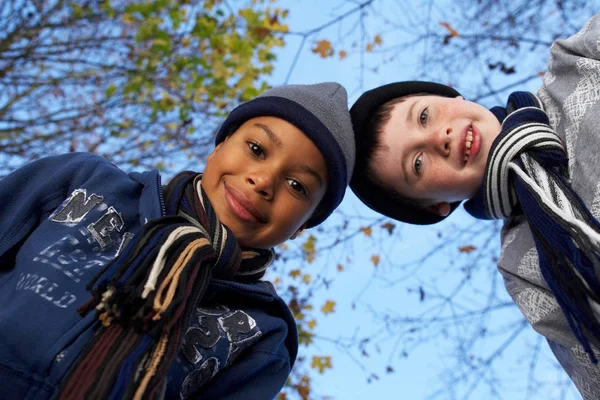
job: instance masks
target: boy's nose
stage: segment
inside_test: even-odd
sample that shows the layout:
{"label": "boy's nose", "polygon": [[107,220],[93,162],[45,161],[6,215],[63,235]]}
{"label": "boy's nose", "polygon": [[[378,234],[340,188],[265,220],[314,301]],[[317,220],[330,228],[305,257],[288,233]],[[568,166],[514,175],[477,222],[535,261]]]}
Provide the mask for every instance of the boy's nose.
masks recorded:
{"label": "boy's nose", "polygon": [[434,132],[433,143],[435,151],[442,156],[447,157],[450,153],[450,147],[452,128],[440,128]]}
{"label": "boy's nose", "polygon": [[273,195],[273,180],[271,176],[267,174],[263,173],[253,173],[248,176],[246,180],[252,187],[254,191],[258,193],[262,197],[268,200],[272,199]]}

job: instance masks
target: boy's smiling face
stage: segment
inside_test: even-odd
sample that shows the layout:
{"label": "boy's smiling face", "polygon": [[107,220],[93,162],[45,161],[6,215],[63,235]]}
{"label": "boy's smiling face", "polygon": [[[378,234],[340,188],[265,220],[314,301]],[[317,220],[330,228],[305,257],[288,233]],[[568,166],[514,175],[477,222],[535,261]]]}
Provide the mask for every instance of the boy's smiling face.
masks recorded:
{"label": "boy's smiling face", "polygon": [[218,145],[208,157],[201,184],[211,202],[220,221],[231,229],[241,246],[259,248],[270,248],[283,242],[296,234],[313,213],[324,196],[327,188],[328,172],[324,157],[312,141],[299,129],[287,121],[273,117],[257,117],[247,121],[225,140]]}
{"label": "boy's smiling face", "polygon": [[383,127],[380,138],[381,147],[375,154],[372,167],[381,181],[402,196],[417,201],[430,211],[445,216],[450,210],[449,203],[472,198],[482,183],[488,153],[492,143],[501,130],[501,125],[493,114],[483,106],[465,100],[461,97],[452,98],[429,95],[420,95],[407,98],[394,106],[389,120]]}

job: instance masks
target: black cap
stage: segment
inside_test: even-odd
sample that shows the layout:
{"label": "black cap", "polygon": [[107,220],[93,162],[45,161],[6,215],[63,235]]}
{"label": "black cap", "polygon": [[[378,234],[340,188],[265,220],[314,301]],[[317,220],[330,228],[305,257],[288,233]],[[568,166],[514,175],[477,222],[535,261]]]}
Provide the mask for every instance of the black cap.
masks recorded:
{"label": "black cap", "polygon": [[[355,103],[350,110],[356,142],[357,155],[355,168],[350,184],[351,189],[362,202],[375,211],[396,220],[418,225],[427,225],[439,222],[446,218],[405,203],[399,203],[397,198],[387,193],[367,178],[367,172],[366,157],[368,153],[367,142],[367,136],[372,134],[371,129],[374,115],[381,106],[392,99],[417,94],[427,94],[453,98],[461,95],[457,91],[448,86],[430,82],[416,81],[406,81],[393,83],[381,86],[363,93]],[[451,206],[450,214],[459,206],[461,202],[453,202]]]}

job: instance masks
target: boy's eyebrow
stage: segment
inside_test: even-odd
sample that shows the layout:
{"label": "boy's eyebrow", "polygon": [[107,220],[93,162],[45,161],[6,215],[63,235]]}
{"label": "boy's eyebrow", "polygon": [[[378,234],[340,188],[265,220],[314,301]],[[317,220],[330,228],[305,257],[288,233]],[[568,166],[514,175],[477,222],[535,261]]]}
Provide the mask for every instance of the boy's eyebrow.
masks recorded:
{"label": "boy's eyebrow", "polygon": [[307,173],[313,176],[318,182],[319,186],[323,186],[323,180],[321,176],[318,172],[308,165],[306,164],[302,164],[298,166],[298,168]]}
{"label": "boy's eyebrow", "polygon": [[272,142],[277,146],[281,146],[281,142],[277,136],[268,126],[261,123],[255,123],[254,125],[257,127],[261,128],[267,135],[271,141]]}
{"label": "boy's eyebrow", "polygon": [[[401,168],[403,175],[404,180],[408,187],[409,185],[410,187],[410,183],[408,179],[408,176],[406,168],[406,161],[403,161],[401,167]],[[405,158],[403,155],[402,160],[406,159]]]}
{"label": "boy's eyebrow", "polygon": [[410,123],[412,120],[413,110],[415,106],[418,101],[419,100],[415,100],[410,106],[407,114],[406,119],[407,124],[411,124]]}

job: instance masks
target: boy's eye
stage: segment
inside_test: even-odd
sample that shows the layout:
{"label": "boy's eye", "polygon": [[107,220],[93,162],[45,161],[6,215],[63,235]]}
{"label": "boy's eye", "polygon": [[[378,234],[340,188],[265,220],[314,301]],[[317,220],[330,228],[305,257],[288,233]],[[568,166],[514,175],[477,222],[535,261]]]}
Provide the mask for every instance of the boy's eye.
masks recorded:
{"label": "boy's eye", "polygon": [[288,177],[287,182],[292,189],[296,192],[306,197],[307,193],[307,192],[303,184],[296,180]]}
{"label": "boy's eye", "polygon": [[249,148],[252,153],[256,156],[260,158],[264,158],[264,151],[262,147],[258,144],[254,142],[247,142]]}
{"label": "boy's eye", "polygon": [[426,107],[421,113],[419,116],[419,121],[422,126],[424,126],[427,124],[428,120],[428,110]]}
{"label": "boy's eye", "polygon": [[416,159],[414,165],[414,169],[417,175],[420,174],[422,167],[423,162],[422,157],[423,157],[421,153]]}

